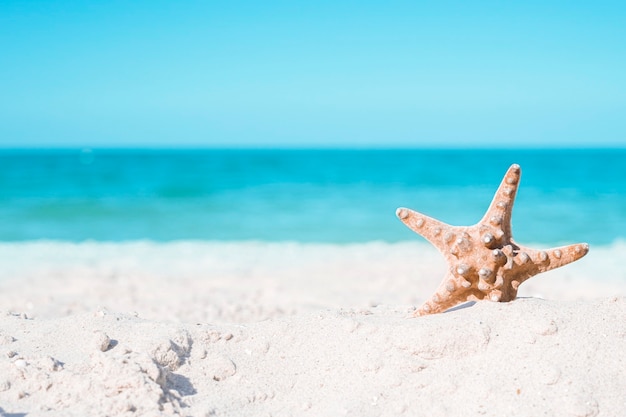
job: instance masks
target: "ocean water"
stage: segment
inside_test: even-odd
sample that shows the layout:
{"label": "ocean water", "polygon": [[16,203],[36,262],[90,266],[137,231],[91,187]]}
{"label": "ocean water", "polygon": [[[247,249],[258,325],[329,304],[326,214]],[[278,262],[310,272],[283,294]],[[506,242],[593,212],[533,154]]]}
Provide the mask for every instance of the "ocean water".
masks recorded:
{"label": "ocean water", "polygon": [[472,225],[481,218],[506,170],[513,162],[522,165],[522,179],[513,214],[513,233],[518,242],[550,245],[585,241],[597,245],[607,245],[626,237],[626,149],[532,150],[191,150],[64,149],[60,150],[0,150],[0,241],[11,242],[47,239],[77,242],[88,240],[115,241],[149,240],[159,242],[183,240],[221,241],[283,241],[345,243],[375,241],[395,242],[421,239],[395,218],[395,209],[400,206],[408,207],[452,224]]}

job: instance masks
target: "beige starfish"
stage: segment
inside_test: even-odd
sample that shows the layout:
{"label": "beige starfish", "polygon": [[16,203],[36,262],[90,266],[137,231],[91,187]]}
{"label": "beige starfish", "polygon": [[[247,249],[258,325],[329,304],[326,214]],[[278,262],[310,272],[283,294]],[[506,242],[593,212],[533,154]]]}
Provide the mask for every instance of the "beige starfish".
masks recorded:
{"label": "beige starfish", "polygon": [[466,301],[487,299],[498,302],[510,301],[516,298],[518,288],[521,283],[535,275],[567,264],[582,258],[589,250],[588,244],[584,243],[545,250],[536,250],[519,245],[513,241],[511,229],[511,218],[513,205],[521,175],[520,165],[514,164],[507,171],[485,215],[478,224],[471,226],[452,226],[406,208],[399,208],[396,214],[405,225],[431,242],[445,256],[449,269],[435,294],[415,312],[414,317],[442,312],[449,308]]}

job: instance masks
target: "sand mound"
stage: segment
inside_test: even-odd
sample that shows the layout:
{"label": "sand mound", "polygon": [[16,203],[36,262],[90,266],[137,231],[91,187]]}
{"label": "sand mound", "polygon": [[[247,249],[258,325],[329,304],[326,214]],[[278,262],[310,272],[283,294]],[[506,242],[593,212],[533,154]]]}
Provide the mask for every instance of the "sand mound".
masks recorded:
{"label": "sand mound", "polygon": [[359,311],[332,310],[242,325],[179,324],[153,321],[104,311],[52,319],[28,319],[16,314],[3,314],[0,318],[2,356],[0,360],[0,402],[4,415],[61,415],[65,416],[146,415],[232,416],[251,415],[339,415],[372,416],[414,415],[441,416],[484,415],[500,416],[513,415],[613,416],[626,414],[626,364],[622,353],[626,351],[626,298],[617,298],[588,302],[555,302],[523,298],[507,304],[486,302],[444,314],[415,319],[405,319],[407,311],[383,306]]}
{"label": "sand mound", "polygon": [[[626,295],[626,277],[619,263],[626,252],[623,243],[594,251],[578,263],[539,276],[520,286],[522,298],[510,303],[483,302],[447,313],[419,318],[406,318],[439,284],[445,265],[433,248],[417,244],[316,245],[247,243],[130,243],[124,244],[36,242],[0,245],[0,368],[0,416],[270,416],[457,416],[476,415],[499,416],[626,416],[626,299],[612,295]],[[561,301],[542,300],[537,294]]]}

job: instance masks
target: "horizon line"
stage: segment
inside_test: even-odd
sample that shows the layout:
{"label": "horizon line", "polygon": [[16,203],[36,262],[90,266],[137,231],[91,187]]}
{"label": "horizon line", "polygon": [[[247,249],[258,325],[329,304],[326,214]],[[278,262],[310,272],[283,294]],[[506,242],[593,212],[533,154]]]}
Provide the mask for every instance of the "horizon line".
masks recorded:
{"label": "horizon line", "polygon": [[249,146],[240,146],[178,145],[174,146],[162,145],[157,146],[141,145],[122,146],[118,145],[112,146],[80,146],[76,145],[40,146],[8,146],[0,145],[0,152],[15,151],[33,152],[42,151],[61,151],[84,152],[109,151],[560,151],[582,151],[605,150],[626,150],[626,144],[622,145],[577,145],[559,146],[555,145],[543,146],[429,146],[422,145],[418,146]]}
{"label": "horizon line", "polygon": [[382,150],[511,150],[587,150],[598,149],[617,150],[626,149],[626,144],[596,143],[585,143],[561,145],[555,144],[531,144],[525,145],[517,143],[513,146],[498,144],[494,145],[482,144],[422,144],[418,145],[406,144],[358,144],[352,145],[340,144],[336,145],[328,144],[315,145],[311,144],[270,144],[266,145],[248,144],[170,144],[138,144],[121,144],[109,145],[97,144],[91,145],[87,144],[25,145],[6,145],[0,144],[0,151],[17,150],[94,150],[222,150]]}

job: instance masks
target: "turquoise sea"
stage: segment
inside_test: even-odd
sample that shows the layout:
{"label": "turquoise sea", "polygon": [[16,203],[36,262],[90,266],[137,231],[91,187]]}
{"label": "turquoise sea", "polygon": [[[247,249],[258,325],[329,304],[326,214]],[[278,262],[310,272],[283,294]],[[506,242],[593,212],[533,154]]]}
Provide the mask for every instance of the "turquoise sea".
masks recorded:
{"label": "turquoise sea", "polygon": [[515,162],[522,166],[522,179],[513,214],[513,230],[516,240],[523,243],[552,244],[583,241],[604,245],[626,238],[626,149],[462,150],[321,150],[219,149],[152,150],[138,149],[79,149],[33,150],[0,150],[0,241],[58,240],[78,242],[88,240],[109,241],[149,240],[158,242],[180,240],[241,241],[246,240],[344,243],[380,240],[391,242],[421,239],[396,219],[395,211],[400,205],[411,208],[452,224],[473,224],[481,218],[508,166]]}

